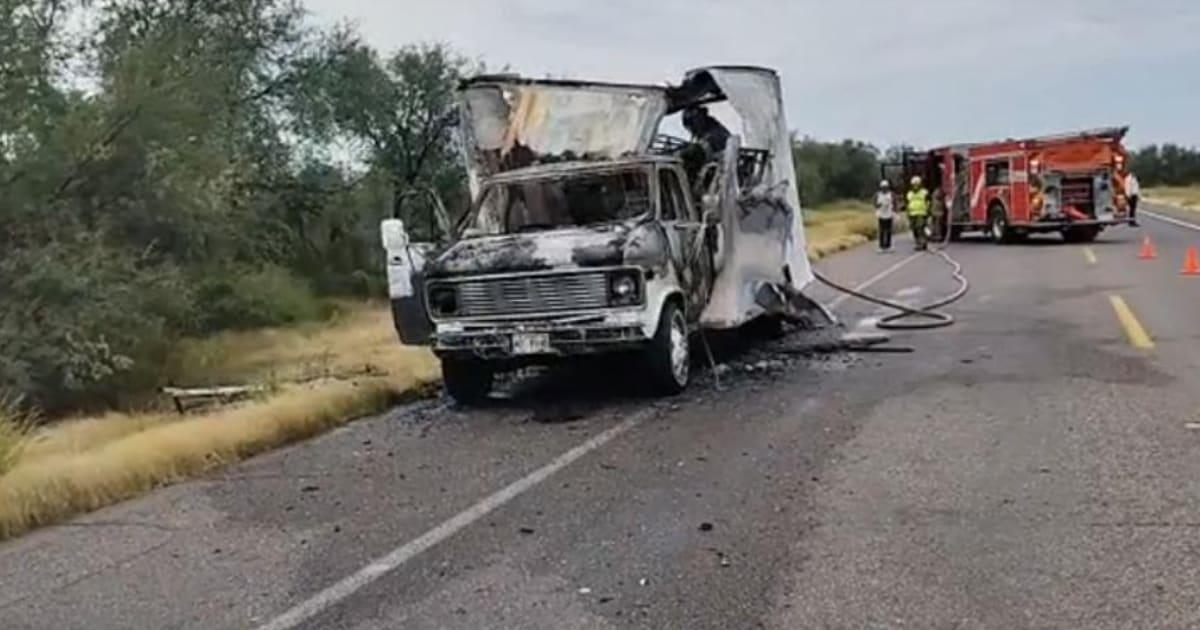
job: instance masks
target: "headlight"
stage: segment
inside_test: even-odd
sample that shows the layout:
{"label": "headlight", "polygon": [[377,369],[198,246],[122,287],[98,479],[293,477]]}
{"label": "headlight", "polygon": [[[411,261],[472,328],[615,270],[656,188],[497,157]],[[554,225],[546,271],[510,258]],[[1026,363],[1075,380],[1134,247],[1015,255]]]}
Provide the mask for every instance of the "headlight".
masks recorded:
{"label": "headlight", "polygon": [[612,273],[609,280],[609,303],[616,306],[639,304],[641,300],[641,288],[640,275],[634,271],[625,270]]}
{"label": "headlight", "polygon": [[432,314],[438,316],[447,316],[455,314],[458,309],[458,298],[456,288],[449,286],[435,286],[429,290],[429,308]]}

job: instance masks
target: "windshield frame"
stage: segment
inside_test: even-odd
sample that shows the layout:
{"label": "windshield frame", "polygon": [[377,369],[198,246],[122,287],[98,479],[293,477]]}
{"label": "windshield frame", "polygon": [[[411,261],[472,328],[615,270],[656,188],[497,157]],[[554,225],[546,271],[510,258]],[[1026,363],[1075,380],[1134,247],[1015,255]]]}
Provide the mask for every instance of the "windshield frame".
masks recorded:
{"label": "windshield frame", "polygon": [[479,193],[472,202],[470,210],[461,217],[455,226],[455,232],[458,240],[508,235],[519,233],[506,231],[494,234],[484,233],[466,237],[466,233],[478,220],[478,216],[488,195],[498,188],[509,186],[533,183],[584,179],[608,175],[620,175],[626,173],[636,173],[642,176],[645,180],[649,197],[649,208],[644,212],[635,216],[624,218],[615,218],[599,222],[577,225],[561,225],[544,231],[550,232],[558,230],[600,227],[616,223],[641,222],[649,218],[657,218],[659,214],[659,202],[655,178],[657,171],[654,163],[637,163],[618,166],[612,165],[603,166],[599,165],[593,169],[584,169],[568,172],[552,172],[531,174],[527,177],[517,178],[502,178],[483,181]]}

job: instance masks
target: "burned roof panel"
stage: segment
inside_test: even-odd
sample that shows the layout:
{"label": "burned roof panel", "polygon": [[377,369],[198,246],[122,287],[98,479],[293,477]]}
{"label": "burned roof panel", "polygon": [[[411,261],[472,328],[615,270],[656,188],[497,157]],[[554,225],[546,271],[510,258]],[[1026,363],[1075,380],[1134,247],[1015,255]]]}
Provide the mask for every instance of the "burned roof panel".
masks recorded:
{"label": "burned roof panel", "polygon": [[666,90],[660,87],[551,80],[532,80],[515,77],[492,76],[465,82],[460,94],[460,105],[464,121],[460,128],[472,183],[477,186],[480,179],[503,172],[533,165],[564,161],[607,161],[647,152],[666,107]]}

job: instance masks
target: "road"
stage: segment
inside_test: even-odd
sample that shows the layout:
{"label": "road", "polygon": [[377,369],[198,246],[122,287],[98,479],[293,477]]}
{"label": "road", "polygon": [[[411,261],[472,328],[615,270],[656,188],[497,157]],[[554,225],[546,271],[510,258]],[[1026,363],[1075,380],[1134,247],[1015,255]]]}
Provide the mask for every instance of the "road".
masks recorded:
{"label": "road", "polygon": [[[0,546],[0,627],[14,628],[548,628],[1200,628],[1200,279],[1180,276],[1186,246],[1200,243],[1197,230],[1147,217],[1141,230],[1113,229],[1089,247],[1061,245],[1056,238],[1003,247],[971,241],[950,248],[972,282],[972,293],[951,309],[960,323],[943,331],[896,334],[894,342],[915,352],[802,358],[780,352],[793,338],[722,357],[729,367],[718,390],[709,373],[685,396],[663,402],[644,398],[619,370],[596,368],[518,384],[509,396],[482,410],[462,411],[437,400],[416,403],[305,443]],[[864,247],[822,262],[825,273],[885,295],[921,302],[954,287],[935,256],[881,255]],[[867,328],[878,310],[854,300],[840,300],[836,310],[850,328]],[[1142,234],[1151,235],[1161,257],[1149,262],[1135,258]]]}

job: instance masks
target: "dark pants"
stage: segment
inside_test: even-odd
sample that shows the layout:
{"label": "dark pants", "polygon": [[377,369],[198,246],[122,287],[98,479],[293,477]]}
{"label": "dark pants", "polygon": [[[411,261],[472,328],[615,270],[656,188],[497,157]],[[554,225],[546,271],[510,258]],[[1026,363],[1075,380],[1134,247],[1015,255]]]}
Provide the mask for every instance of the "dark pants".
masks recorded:
{"label": "dark pants", "polygon": [[878,237],[879,247],[884,250],[892,249],[893,218],[878,218]]}
{"label": "dark pants", "polygon": [[1139,199],[1139,195],[1133,195],[1128,198],[1129,206],[1129,217],[1131,221],[1136,221],[1136,213],[1138,205]]}
{"label": "dark pants", "polygon": [[925,232],[928,217],[925,215],[911,215],[908,217],[917,249],[925,249],[927,245],[927,238]]}
{"label": "dark pants", "polygon": [[931,217],[929,225],[930,225],[932,234],[930,238],[936,243],[944,240],[944,230],[943,232],[945,213],[934,213]]}

